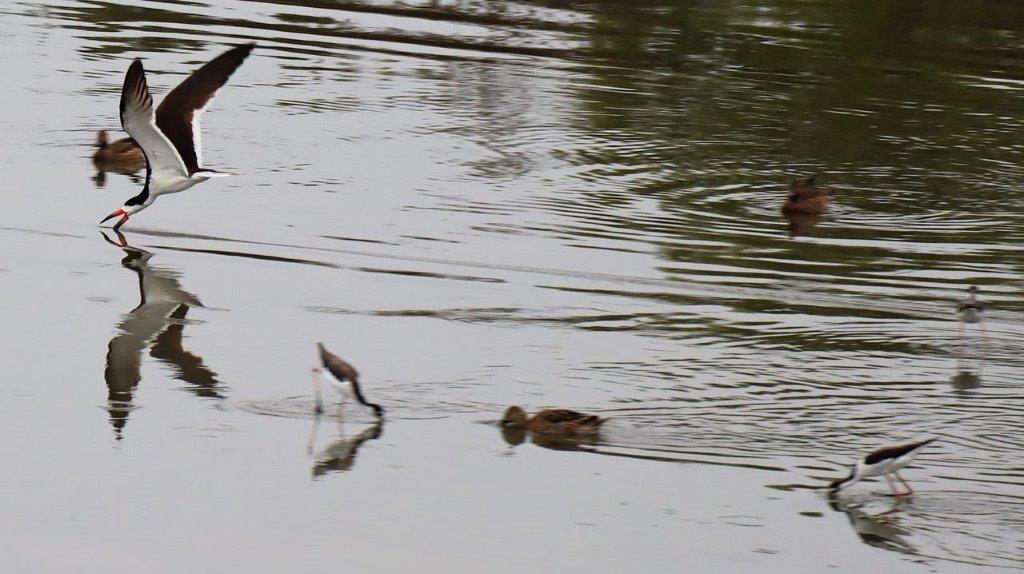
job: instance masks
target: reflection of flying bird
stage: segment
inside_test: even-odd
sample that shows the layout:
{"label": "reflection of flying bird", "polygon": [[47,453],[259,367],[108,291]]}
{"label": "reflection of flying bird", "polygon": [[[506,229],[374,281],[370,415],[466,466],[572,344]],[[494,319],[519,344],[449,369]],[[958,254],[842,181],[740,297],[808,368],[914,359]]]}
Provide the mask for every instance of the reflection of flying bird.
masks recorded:
{"label": "reflection of flying bird", "polygon": [[985,304],[977,298],[978,289],[975,285],[968,288],[968,297],[958,302],[957,307],[957,314],[960,322],[959,327],[959,336],[963,337],[965,324],[979,324],[984,342],[988,340],[987,330],[985,326]]}
{"label": "reflection of flying bird", "polygon": [[[908,495],[913,494],[913,490],[907,482],[897,472],[910,464],[919,452],[921,448],[938,439],[931,438],[926,440],[903,444],[882,447],[867,454],[857,462],[847,477],[833,481],[828,488],[832,492],[836,492],[868,477],[879,476],[884,476],[894,496]],[[897,491],[890,475],[894,475],[908,490],[903,493]]]}
{"label": "reflection of flying bird", "polygon": [[519,406],[511,406],[504,413],[501,422],[503,428],[515,430],[528,430],[535,433],[574,436],[594,436],[598,434],[601,425],[608,419],[566,409],[552,409],[542,410],[531,417]]}
{"label": "reflection of flying bird", "polygon": [[109,342],[104,376],[108,387],[111,422],[118,431],[124,426],[131,408],[132,393],[141,379],[142,352],[153,342],[150,355],[174,367],[176,378],[192,383],[195,392],[200,396],[219,397],[217,376],[205,366],[201,358],[182,348],[182,334],[185,316],[191,306],[202,306],[197,298],[183,289],[173,272],[151,268],[148,263],[153,253],[127,244],[119,233],[120,245],[126,253],[121,264],[139,275],[140,304],[128,314],[118,326],[120,333]]}
{"label": "reflection of flying bird", "polygon": [[793,180],[790,185],[790,192],[781,207],[782,214],[819,214],[827,210],[835,191],[834,187],[818,186],[815,181],[817,176],[811,176],[807,178]]}
{"label": "reflection of flying bird", "polygon": [[[362,392],[359,381],[359,374],[353,366],[327,350],[321,342],[317,346],[322,364],[338,382],[328,380],[329,384],[342,394],[342,401],[338,406],[339,413],[344,405],[350,393],[357,402],[371,409],[378,419],[383,418],[384,410],[381,405],[367,402]],[[323,404],[319,376],[322,370],[316,367],[312,368],[313,376],[313,384],[316,402],[316,413],[323,413]],[[348,386],[342,385],[346,381],[350,382]]]}
{"label": "reflection of flying bird", "polygon": [[250,43],[233,48],[215,58],[194,72],[170,92],[154,112],[153,101],[147,85],[141,60],[137,59],[130,65],[124,81],[120,103],[121,126],[143,150],[147,168],[146,181],[142,191],[100,222],[121,216],[113,229],[118,229],[134,214],[151,205],[159,195],[180,192],[210,178],[231,175],[202,167],[201,130],[200,120],[202,112],[208,107],[217,90],[224,85],[249,54],[256,44]]}

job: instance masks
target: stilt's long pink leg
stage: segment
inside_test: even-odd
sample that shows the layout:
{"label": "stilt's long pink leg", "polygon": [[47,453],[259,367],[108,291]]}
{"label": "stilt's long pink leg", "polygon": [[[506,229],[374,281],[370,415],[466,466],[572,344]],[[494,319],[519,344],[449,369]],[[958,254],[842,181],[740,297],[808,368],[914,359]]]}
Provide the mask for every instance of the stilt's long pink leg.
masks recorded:
{"label": "stilt's long pink leg", "polygon": [[889,474],[885,474],[884,477],[886,481],[890,488],[891,493],[895,497],[902,495],[896,489],[894,483],[891,478]]}
{"label": "stilt's long pink leg", "polygon": [[914,492],[911,486],[904,480],[900,474],[897,471],[893,473],[906,488],[907,490],[906,494],[909,495],[913,494]]}
{"label": "stilt's long pink leg", "polygon": [[321,387],[319,380],[319,369],[315,367],[312,370],[312,379],[316,405],[315,406],[315,412],[319,414],[323,412],[323,405]]}

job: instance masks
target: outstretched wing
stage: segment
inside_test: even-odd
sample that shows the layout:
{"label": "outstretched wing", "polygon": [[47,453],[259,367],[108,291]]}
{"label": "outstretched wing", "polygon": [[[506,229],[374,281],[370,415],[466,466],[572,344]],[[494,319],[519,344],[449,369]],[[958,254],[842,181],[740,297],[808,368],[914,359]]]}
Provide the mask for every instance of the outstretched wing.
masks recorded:
{"label": "outstretched wing", "polygon": [[156,126],[152,98],[149,92],[141,60],[136,59],[131,64],[125,77],[120,103],[120,112],[122,127],[142,149],[147,162],[147,176],[156,171],[158,179],[166,173],[173,176],[188,177],[189,173],[173,145]]}
{"label": "outstretched wing", "polygon": [[201,114],[209,105],[218,89],[223,86],[254,48],[255,43],[249,43],[231,49],[202,66],[167,94],[156,111],[156,125],[168,138],[179,153],[189,176],[202,168],[201,137]]}

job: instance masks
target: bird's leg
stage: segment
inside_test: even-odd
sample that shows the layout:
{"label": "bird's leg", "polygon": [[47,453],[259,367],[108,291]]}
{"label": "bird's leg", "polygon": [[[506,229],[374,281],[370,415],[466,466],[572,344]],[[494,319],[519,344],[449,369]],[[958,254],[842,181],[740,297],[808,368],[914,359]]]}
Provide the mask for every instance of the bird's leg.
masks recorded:
{"label": "bird's leg", "polygon": [[343,395],[339,403],[337,408],[336,415],[339,421],[341,420],[344,407],[347,401],[347,397]]}
{"label": "bird's leg", "polygon": [[315,440],[317,435],[320,422],[320,417],[318,412],[314,418],[313,427],[312,425],[309,441],[307,447],[307,455],[312,455],[314,452]]}
{"label": "bird's leg", "polygon": [[907,490],[906,495],[910,495],[914,493],[912,487],[903,479],[901,475],[899,475],[898,471],[896,471],[893,473],[906,488]]}
{"label": "bird's leg", "polygon": [[312,377],[315,400],[315,405],[314,412],[320,415],[323,411],[323,405],[321,387],[319,379],[319,369],[315,366],[312,370]]}
{"label": "bird's leg", "polygon": [[885,474],[884,477],[890,489],[891,493],[893,497],[897,497],[901,495],[896,489],[894,483],[889,474]]}
{"label": "bird's leg", "polygon": [[982,316],[979,320],[979,324],[982,335],[983,344],[988,345],[989,339],[986,326],[984,317]]}

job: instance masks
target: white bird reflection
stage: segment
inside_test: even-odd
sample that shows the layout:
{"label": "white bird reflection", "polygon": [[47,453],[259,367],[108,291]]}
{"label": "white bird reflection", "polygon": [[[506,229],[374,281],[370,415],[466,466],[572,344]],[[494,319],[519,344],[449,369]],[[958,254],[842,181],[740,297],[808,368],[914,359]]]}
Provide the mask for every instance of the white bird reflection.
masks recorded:
{"label": "white bird reflection", "polygon": [[150,356],[171,366],[175,377],[190,384],[193,392],[202,397],[222,398],[219,389],[221,385],[215,373],[205,366],[202,358],[184,349],[182,342],[187,313],[191,307],[202,307],[198,298],[182,288],[174,271],[150,267],[149,262],[154,253],[129,245],[123,235],[119,233],[117,243],[101,232],[106,241],[122,249],[126,255],[121,261],[122,266],[137,274],[140,297],[139,305],[126,314],[118,326],[119,333],[109,341],[104,376],[108,389],[108,413],[118,441],[122,438],[123,429],[133,408],[133,394],[141,380],[142,352],[149,347]]}

